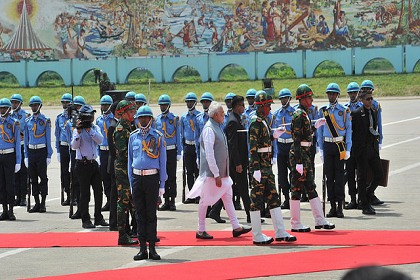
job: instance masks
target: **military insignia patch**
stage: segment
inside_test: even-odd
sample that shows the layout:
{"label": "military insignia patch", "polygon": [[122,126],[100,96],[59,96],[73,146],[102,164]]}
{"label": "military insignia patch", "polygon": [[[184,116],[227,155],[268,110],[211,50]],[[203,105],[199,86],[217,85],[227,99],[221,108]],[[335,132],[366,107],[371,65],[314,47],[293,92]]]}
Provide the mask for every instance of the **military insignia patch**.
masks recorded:
{"label": "military insignia patch", "polygon": [[289,116],[292,116],[293,114],[294,113],[290,111],[289,114]]}
{"label": "military insignia patch", "polygon": [[343,112],[341,111],[338,112],[339,116],[343,116]]}
{"label": "military insignia patch", "polygon": [[22,117],[22,115],[19,115],[18,119],[21,119]]}
{"label": "military insignia patch", "polygon": [[11,129],[12,127],[13,126],[9,123],[7,126],[8,129]]}
{"label": "military insignia patch", "polygon": [[173,120],[169,120],[169,124],[172,125],[174,123]]}
{"label": "military insignia patch", "polygon": [[147,144],[147,145],[149,152],[154,153],[155,153],[155,151],[157,147],[156,138],[154,137],[152,137],[150,141]]}
{"label": "military insignia patch", "polygon": [[45,123],[41,120],[40,123],[41,126]]}

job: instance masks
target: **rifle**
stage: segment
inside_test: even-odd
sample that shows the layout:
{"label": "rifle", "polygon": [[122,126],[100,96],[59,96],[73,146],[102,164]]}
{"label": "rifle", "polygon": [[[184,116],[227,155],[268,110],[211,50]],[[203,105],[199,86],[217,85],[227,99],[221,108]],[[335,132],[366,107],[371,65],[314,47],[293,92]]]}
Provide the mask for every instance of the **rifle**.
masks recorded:
{"label": "rifle", "polygon": [[185,195],[186,179],[186,171],[185,162],[183,158],[183,166],[182,175],[183,181],[182,196],[182,201],[184,204],[185,200]]}
{"label": "rifle", "polygon": [[63,178],[61,175],[61,204],[63,204],[64,200],[64,189],[63,182]]}
{"label": "rifle", "polygon": [[74,198],[74,190],[73,177],[73,173],[71,169],[70,174],[70,199],[69,216],[70,219],[73,214]]}
{"label": "rifle", "polygon": [[27,169],[28,172],[27,177],[27,191],[28,195],[27,208],[27,212],[29,212],[31,208],[31,198],[30,200],[31,194],[31,180],[29,174],[29,166]]}
{"label": "rifle", "polygon": [[325,168],[323,164],[323,171],[322,186],[322,190],[323,204],[323,208],[324,216],[326,216],[325,211],[326,192],[326,177]]}

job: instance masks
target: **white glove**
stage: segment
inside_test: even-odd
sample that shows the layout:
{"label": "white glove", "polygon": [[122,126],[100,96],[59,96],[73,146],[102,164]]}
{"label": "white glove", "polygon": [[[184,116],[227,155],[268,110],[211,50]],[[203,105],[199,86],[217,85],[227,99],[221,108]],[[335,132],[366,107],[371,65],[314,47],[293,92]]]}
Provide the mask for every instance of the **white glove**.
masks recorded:
{"label": "white glove", "polygon": [[323,165],[324,163],[324,157],[323,150],[320,149],[319,151],[320,153],[320,158]]}
{"label": "white glove", "polygon": [[57,159],[59,163],[61,161],[61,157],[60,153],[57,153]]}
{"label": "white glove", "polygon": [[273,157],[272,161],[272,165],[276,165],[277,163],[277,157]]}
{"label": "white glove", "polygon": [[51,162],[51,158],[47,158],[46,161],[47,167]]}
{"label": "white glove", "polygon": [[198,157],[196,160],[197,167],[199,168],[200,164]]}
{"label": "white glove", "polygon": [[21,168],[21,164],[16,164],[15,167],[15,172],[14,170],[15,173],[19,172],[19,171]]}
{"label": "white glove", "polygon": [[297,172],[301,175],[303,175],[303,164],[297,164],[296,167]]}
{"label": "white glove", "polygon": [[159,188],[159,192],[158,196],[162,196],[165,192],[165,188]]}
{"label": "white glove", "polygon": [[255,171],[254,170],[253,177],[257,180],[255,181],[261,182],[261,171],[259,170]]}
{"label": "white glove", "polygon": [[318,128],[321,126],[325,125],[326,123],[326,122],[325,118],[320,118],[322,119],[318,119],[315,123],[314,127],[317,129]]}
{"label": "white glove", "polygon": [[279,128],[275,129],[273,135],[274,139],[277,139],[278,138],[286,131],[284,126],[280,126]]}
{"label": "white glove", "polygon": [[382,148],[382,144],[379,144],[379,150],[383,149]]}
{"label": "white glove", "polygon": [[350,158],[350,151],[346,151],[345,161],[346,160]]}
{"label": "white glove", "polygon": [[180,161],[182,159],[182,155],[177,155],[177,161]]}
{"label": "white glove", "polygon": [[69,168],[69,172],[71,172],[71,163],[70,161]]}
{"label": "white glove", "polygon": [[28,162],[28,158],[25,158],[24,161],[25,166],[28,168],[29,164]]}
{"label": "white glove", "polygon": [[99,156],[96,158],[96,162],[99,164],[97,165],[101,165],[100,159]]}

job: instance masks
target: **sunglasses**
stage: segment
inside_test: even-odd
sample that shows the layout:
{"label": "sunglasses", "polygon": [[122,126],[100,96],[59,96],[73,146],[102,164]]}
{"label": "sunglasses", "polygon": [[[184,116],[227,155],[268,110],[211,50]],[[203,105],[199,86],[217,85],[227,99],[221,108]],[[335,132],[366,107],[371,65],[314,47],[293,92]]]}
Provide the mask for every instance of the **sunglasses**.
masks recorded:
{"label": "sunglasses", "polygon": [[369,97],[364,99],[367,101],[372,101],[373,99],[373,97]]}

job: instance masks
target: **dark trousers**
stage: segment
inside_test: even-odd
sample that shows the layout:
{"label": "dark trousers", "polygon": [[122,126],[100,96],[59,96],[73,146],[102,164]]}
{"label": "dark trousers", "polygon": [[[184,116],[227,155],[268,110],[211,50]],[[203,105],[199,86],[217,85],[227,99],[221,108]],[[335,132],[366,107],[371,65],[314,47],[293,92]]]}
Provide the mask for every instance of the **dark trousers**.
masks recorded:
{"label": "dark trousers", "polygon": [[110,206],[109,223],[110,227],[117,227],[117,205],[118,195],[116,183],[115,173],[111,174],[110,175],[110,194],[109,198]]}
{"label": "dark trousers", "polygon": [[61,176],[63,187],[66,193],[69,194],[70,192],[70,174],[69,170],[70,160],[70,155],[69,148],[70,147],[61,145],[59,146],[60,156],[60,160]]}
{"label": "dark trousers", "polygon": [[111,188],[111,177],[109,173],[107,171],[109,155],[109,151],[101,150],[99,152],[100,161],[101,163],[100,168],[102,181],[103,185],[103,189],[106,196],[109,200]]}
{"label": "dark trousers", "polygon": [[246,166],[242,165],[243,169],[242,173],[237,173],[236,171],[236,167],[231,164],[230,178],[231,177],[232,178],[234,189],[236,188],[242,200],[245,210],[246,213],[249,214],[250,208],[251,203],[249,195],[247,172]]}
{"label": "dark trousers", "polygon": [[[47,148],[35,149],[28,149],[28,156],[29,172],[32,184],[32,195],[35,196],[40,196],[38,195],[44,196],[48,195],[48,186],[47,169],[47,165],[46,161],[47,157]],[[38,176],[41,179],[38,183]]]}
{"label": "dark trousers", "polygon": [[24,163],[24,147],[25,146],[21,145],[21,153],[22,157],[21,164],[21,168],[19,172],[15,173],[13,184],[13,187],[15,192],[15,196],[19,199],[23,198],[26,196],[27,192],[27,178],[28,172],[27,174],[27,169]]}
{"label": "dark trousers", "polygon": [[351,156],[350,158],[346,160],[346,174],[345,179],[347,182],[349,194],[351,196],[355,196],[357,193],[356,182],[355,177],[356,165],[356,161],[354,156]]}
{"label": "dark trousers", "polygon": [[335,143],[324,142],[324,164],[325,172],[327,180],[327,185],[328,201],[339,201],[344,200],[345,196],[344,189],[344,160],[340,160],[340,156],[339,152],[338,147]]}
{"label": "dark trousers", "polygon": [[[366,147],[362,153],[356,158],[358,174],[358,182],[357,180],[358,188],[359,199],[361,202],[363,210],[364,209],[369,207],[370,203],[370,198],[377,187],[379,183],[383,178],[384,174],[383,173],[381,161],[378,152],[374,150],[373,146],[369,147]],[[367,178],[367,173],[369,166],[373,173],[374,177],[372,181],[368,187]]]}
{"label": "dark trousers", "polygon": [[165,190],[164,197],[165,199],[170,197],[175,198],[177,195],[176,173],[177,163],[177,149],[172,149],[174,150],[167,150],[167,160],[166,169],[168,177],[167,181],[165,183]]}
{"label": "dark trousers", "polygon": [[[71,162],[72,181],[73,192],[74,196],[73,195],[73,200],[76,199],[78,200],[80,196],[80,186],[78,178],[78,176],[76,176],[75,168],[76,164],[76,151],[74,150],[70,150]],[[79,204],[77,204],[77,209],[79,209]]]}
{"label": "dark trousers", "polygon": [[277,159],[278,175],[279,193],[281,189],[281,191],[286,199],[287,201],[289,198],[290,187],[289,178],[289,173],[291,166],[290,168],[289,156],[290,150],[292,143],[281,143],[277,142],[277,146],[278,150]]}
{"label": "dark trousers", "polygon": [[316,150],[317,142],[316,131],[315,134],[312,139],[312,146],[310,148],[310,158],[312,165],[314,177],[315,177],[315,160]]}
{"label": "dark trousers", "polygon": [[14,151],[13,153],[0,155],[0,204],[4,205],[5,204],[14,204],[14,189],[13,187],[14,173],[16,161],[16,154]]}
{"label": "dark trousers", "polygon": [[196,161],[197,157],[196,155],[195,146],[186,144],[184,146],[184,154],[183,159],[186,170],[187,180],[188,189],[191,190],[193,186],[196,179],[199,175],[199,172]]}
{"label": "dark trousers", "polygon": [[82,222],[90,221],[89,209],[90,193],[90,186],[92,186],[93,191],[94,195],[95,207],[95,214],[94,212],[95,221],[101,221],[103,218],[101,211],[103,194],[101,184],[101,176],[99,167],[97,161],[90,162],[89,160],[85,165],[81,160],[77,160],[75,168],[76,175],[78,178],[80,185],[80,196],[78,204],[78,208],[81,214]]}
{"label": "dark trousers", "polygon": [[159,174],[154,175],[144,176],[133,175],[132,182],[132,195],[135,208],[136,212],[137,226],[137,231],[139,235],[139,240],[144,243],[147,240],[157,240],[157,220],[156,209],[157,201],[159,190]]}

